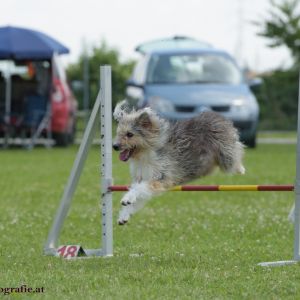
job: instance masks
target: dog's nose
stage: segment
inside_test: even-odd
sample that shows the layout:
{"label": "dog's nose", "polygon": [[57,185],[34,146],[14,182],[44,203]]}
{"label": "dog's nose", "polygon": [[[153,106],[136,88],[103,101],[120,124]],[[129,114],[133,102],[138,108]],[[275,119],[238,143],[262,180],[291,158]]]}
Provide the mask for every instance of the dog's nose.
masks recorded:
{"label": "dog's nose", "polygon": [[113,144],[113,148],[115,151],[119,151],[120,149],[120,145],[118,144]]}

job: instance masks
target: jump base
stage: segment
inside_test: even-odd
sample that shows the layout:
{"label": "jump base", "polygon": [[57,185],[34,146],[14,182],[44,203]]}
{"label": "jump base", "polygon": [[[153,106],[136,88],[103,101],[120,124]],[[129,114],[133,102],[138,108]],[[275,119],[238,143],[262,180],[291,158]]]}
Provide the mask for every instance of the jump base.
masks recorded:
{"label": "jump base", "polygon": [[263,262],[258,264],[258,266],[265,267],[274,267],[279,266],[290,265],[299,263],[299,261],[293,260],[288,260],[286,261],[281,261],[267,262]]}
{"label": "jump base", "polygon": [[[102,249],[85,249],[81,247],[82,250],[84,254],[79,256],[67,257],[65,258],[72,259],[79,259],[94,257],[109,257],[113,255],[105,255]],[[49,256],[62,257],[58,252],[61,247],[57,248],[52,248],[44,249],[44,254]],[[80,253],[82,254],[82,252]]]}

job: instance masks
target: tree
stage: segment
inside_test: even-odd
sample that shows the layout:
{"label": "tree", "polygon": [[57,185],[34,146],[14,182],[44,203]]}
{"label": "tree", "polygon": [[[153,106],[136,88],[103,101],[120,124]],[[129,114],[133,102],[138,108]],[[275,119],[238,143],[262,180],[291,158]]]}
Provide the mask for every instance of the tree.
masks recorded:
{"label": "tree", "polygon": [[[90,105],[92,105],[96,99],[99,88],[99,69],[100,65],[111,65],[112,69],[112,84],[113,88],[112,92],[113,104],[114,105],[125,97],[125,93],[126,81],[130,76],[134,64],[134,60],[128,60],[124,62],[120,62],[120,55],[117,49],[108,47],[104,40],[99,47],[94,46],[89,56],[88,54],[89,72],[89,76],[90,82],[89,86],[90,96]],[[82,53],[77,62],[73,64],[69,65],[67,69],[68,77],[70,81],[83,80],[83,74],[84,54]],[[74,92],[79,102],[79,108],[82,108],[83,94],[82,90],[74,91]]]}
{"label": "tree", "polygon": [[298,68],[300,64],[300,14],[298,8],[299,0],[282,0],[281,2],[274,0],[270,0],[272,7],[266,20],[259,22],[253,22],[262,29],[257,35],[267,38],[269,41],[268,46],[272,48],[282,46],[286,46],[289,50],[294,61],[293,66],[288,70],[276,70],[271,73],[264,76],[264,82],[260,90],[256,93],[260,106],[260,128],[269,129],[295,129],[297,124],[298,72]]}
{"label": "tree", "polygon": [[298,8],[299,0],[284,0],[280,3],[276,3],[276,0],[271,0],[272,8],[269,13],[269,17],[263,22],[253,22],[262,28],[261,32],[258,33],[258,35],[268,38],[271,42],[267,45],[270,47],[286,46],[290,51],[295,63],[298,64],[300,63],[300,14],[297,8]]}
{"label": "tree", "polygon": [[297,127],[297,116],[298,82],[298,78],[299,74],[297,69],[294,68],[290,70],[277,70],[263,77],[264,84],[256,91],[256,96],[260,105],[260,129],[275,130],[295,130]]}

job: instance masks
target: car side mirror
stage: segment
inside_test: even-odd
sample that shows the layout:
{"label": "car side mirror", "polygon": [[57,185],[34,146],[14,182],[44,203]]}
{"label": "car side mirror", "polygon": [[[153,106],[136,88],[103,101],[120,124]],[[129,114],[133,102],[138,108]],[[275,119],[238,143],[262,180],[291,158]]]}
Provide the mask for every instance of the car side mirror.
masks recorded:
{"label": "car side mirror", "polygon": [[262,78],[256,77],[255,77],[251,79],[247,82],[250,88],[258,88],[262,85],[263,81]]}
{"label": "car side mirror", "polygon": [[126,81],[126,86],[129,87],[135,87],[143,89],[144,87],[144,85],[142,84],[136,83],[134,80],[130,79]]}

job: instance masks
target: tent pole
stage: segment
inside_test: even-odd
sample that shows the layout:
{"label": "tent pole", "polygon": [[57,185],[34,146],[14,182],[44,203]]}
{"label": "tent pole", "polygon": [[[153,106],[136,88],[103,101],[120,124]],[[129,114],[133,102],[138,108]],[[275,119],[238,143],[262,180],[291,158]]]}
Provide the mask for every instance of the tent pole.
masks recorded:
{"label": "tent pole", "polygon": [[5,130],[4,147],[7,148],[8,146],[10,134],[10,125],[11,105],[11,93],[12,89],[11,76],[11,61],[9,61],[8,64],[6,76],[6,81],[5,100],[5,119],[4,117],[5,125]]}

